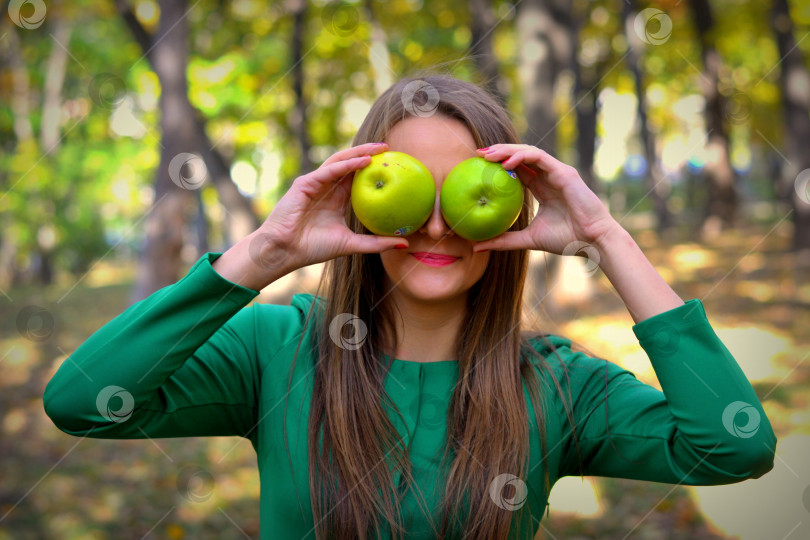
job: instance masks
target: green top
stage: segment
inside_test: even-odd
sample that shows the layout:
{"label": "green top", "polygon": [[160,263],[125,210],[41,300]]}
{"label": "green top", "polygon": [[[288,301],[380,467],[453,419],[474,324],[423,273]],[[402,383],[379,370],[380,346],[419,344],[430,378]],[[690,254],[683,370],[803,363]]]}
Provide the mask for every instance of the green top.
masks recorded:
{"label": "green top", "polygon": [[[313,295],[295,294],[290,306],[258,304],[243,309],[259,292],[229,282],[210,266],[221,254],[208,252],[178,282],[133,305],[89,337],[56,372],[44,391],[44,409],[59,429],[71,435],[113,439],[236,435],[249,438],[257,452],[261,483],[261,538],[315,538],[309,494],[306,428],[313,381],[313,356],[305,338],[294,369],[286,420],[283,406],[291,363]],[[696,299],[634,325],[633,331],[649,357],[664,392],[643,383],[630,372],[614,364],[570,349],[570,340],[548,335],[569,371],[573,407],[584,474],[693,485],[725,484],[758,477],[772,469],[776,438],[752,386],[708,322],[701,300]],[[450,395],[458,376],[457,360],[426,363],[394,359],[384,386],[406,421],[403,427],[395,414],[392,419],[409,447],[412,470],[437,526],[442,523],[437,469],[446,435],[444,420]],[[579,467],[559,395],[547,395],[545,408],[551,485],[565,475],[579,475]],[[530,512],[523,512],[521,530],[537,531],[546,506],[540,441],[528,392],[524,386],[530,421],[530,472],[524,480]],[[402,500],[403,519],[413,539],[435,536],[411,489]],[[532,342],[559,375],[562,363],[540,339]],[[287,424],[294,479],[290,470],[283,437],[282,421]]]}

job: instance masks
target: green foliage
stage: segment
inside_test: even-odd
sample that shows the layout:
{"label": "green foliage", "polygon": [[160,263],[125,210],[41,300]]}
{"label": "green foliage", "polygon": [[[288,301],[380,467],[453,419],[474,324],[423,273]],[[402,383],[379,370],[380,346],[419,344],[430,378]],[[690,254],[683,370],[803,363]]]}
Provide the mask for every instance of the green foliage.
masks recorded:
{"label": "green foliage", "polygon": [[[8,39],[3,41],[4,52],[18,56],[28,87],[23,114],[33,129],[31,140],[16,140],[12,64],[3,63],[0,72],[0,215],[6,225],[1,234],[16,244],[16,262],[23,271],[50,236],[55,239],[52,256],[60,269],[79,271],[119,243],[135,247],[142,236],[138,223],[151,202],[150,188],[160,152],[159,83],[146,58],[112,3],[85,0],[49,7],[43,26],[26,31],[5,20],[2,33],[14,33],[20,50],[12,50]],[[200,0],[189,11],[188,97],[205,118],[209,137],[228,160],[248,162],[259,174],[254,201],[263,218],[301,170],[301,150],[289,124],[295,101],[291,79],[293,21],[283,2]],[[309,3],[302,51],[308,134],[312,146],[310,160],[317,164],[350,142],[364,111],[375,98],[375,72],[372,62],[372,28],[365,2],[318,1]],[[769,4],[727,0],[716,7],[713,39],[725,62],[720,89],[743,109],[729,126],[736,155],[762,161],[783,141],[778,84],[777,53],[770,26]],[[371,2],[373,15],[383,31],[392,79],[437,64],[463,78],[481,81],[469,53],[470,39],[468,3],[459,1],[392,0]],[[651,125],[661,142],[695,128],[685,124],[678,105],[688,95],[700,95],[700,52],[687,3],[666,2],[659,5],[673,21],[673,32],[665,44],[645,46],[643,62]],[[628,95],[633,93],[632,78],[623,59],[627,49],[620,12],[613,1],[574,2],[576,16],[581,20],[578,60],[584,68],[598,70],[599,90],[609,88]],[[508,92],[508,103],[519,129],[525,129],[520,78],[520,45],[516,37],[514,3],[496,0],[493,5],[498,23],[492,32],[493,45]],[[61,114],[59,147],[49,154],[41,144],[43,104],[49,56],[63,46],[70,52],[59,99]],[[560,117],[558,130],[560,157],[569,157],[577,136],[573,108],[578,98],[570,95],[564,72],[562,89],[554,106]],[[154,0],[133,0],[130,4],[147,32],[158,31],[160,12]],[[53,33],[59,20],[71,26],[69,43],[56,44]],[[208,219],[214,229],[221,226],[222,213],[208,205]],[[807,10],[796,8],[793,15],[799,28],[807,28]],[[810,42],[802,41],[799,48],[810,58]],[[106,95],[93,85],[107,80]],[[617,177],[618,188],[627,189],[623,179]],[[597,137],[606,136],[603,120]],[[634,142],[628,150],[639,151]]]}

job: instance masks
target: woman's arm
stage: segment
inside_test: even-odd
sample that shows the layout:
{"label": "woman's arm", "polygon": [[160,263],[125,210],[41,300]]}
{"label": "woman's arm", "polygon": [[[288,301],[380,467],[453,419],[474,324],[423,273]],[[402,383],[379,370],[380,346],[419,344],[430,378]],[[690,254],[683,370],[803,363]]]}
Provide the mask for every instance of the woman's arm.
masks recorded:
{"label": "woman's arm", "polygon": [[367,144],[343,150],[330,156],[321,167],[296,179],[261,227],[222,254],[208,254],[199,260],[182,280],[158,291],[125,311],[88,338],[63,364],[45,388],[44,409],[58,427],[69,434],[116,438],[171,437],[198,435],[250,435],[256,424],[262,370],[255,340],[261,338],[261,350],[272,356],[284,343],[302,331],[302,321],[297,307],[262,305],[263,316],[275,323],[256,336],[254,316],[256,308],[241,310],[265,285],[298,268],[347,254],[379,252],[402,243],[403,239],[353,233],[344,223],[354,171],[369,164],[370,156],[385,150],[386,144]]}
{"label": "woman's arm", "polygon": [[247,435],[255,425],[260,376],[253,345],[253,309],[241,309],[259,293],[223,279],[210,265],[219,255],[210,253],[200,259],[184,278],[135,304],[105,325],[79,346],[61,366],[46,387],[43,400],[46,413],[60,429],[70,434],[102,438],[132,438],[213,435]]}
{"label": "woman's arm", "polygon": [[[538,249],[562,255],[582,252],[599,264],[624,301],[636,324],[632,328],[649,357],[664,393],[637,380],[633,374],[610,363],[569,352],[576,424],[581,440],[586,474],[590,474],[692,484],[728,483],[762,475],[772,468],[776,439],[755,392],[731,354],[714,333],[697,298],[685,303],[663,280],[627,232],[623,230],[574,169],[532,145],[500,144],[477,150],[487,160],[500,162],[505,169],[513,169],[541,206],[531,224],[521,231],[511,231],[476,245],[474,249]],[[563,474],[578,474],[572,464],[575,446],[564,457]]]}
{"label": "woman's arm", "polygon": [[565,349],[560,351],[570,372],[578,446],[584,469],[580,471],[575,444],[571,443],[560,472],[561,476],[584,474],[696,485],[726,484],[759,477],[773,468],[776,437],[755,392],[734,358],[712,329],[700,300],[692,299],[681,306],[653,316],[633,326],[633,330],[652,363],[663,392],[637,380],[632,373],[612,363]]}
{"label": "woman's arm", "polygon": [[616,222],[613,226],[594,242],[600,257],[597,262],[624,302],[633,319],[636,323],[684,304],[684,302],[664,280],[643,253],[630,234]]}

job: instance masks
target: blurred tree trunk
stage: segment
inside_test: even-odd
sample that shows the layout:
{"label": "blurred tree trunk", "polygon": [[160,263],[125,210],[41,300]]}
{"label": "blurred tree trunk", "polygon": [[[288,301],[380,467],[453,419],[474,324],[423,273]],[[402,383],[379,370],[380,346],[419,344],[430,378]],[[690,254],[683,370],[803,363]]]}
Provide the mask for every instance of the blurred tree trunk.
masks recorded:
{"label": "blurred tree trunk", "polygon": [[386,34],[379,22],[374,13],[372,0],[365,0],[365,7],[366,15],[371,26],[371,44],[369,48],[369,64],[371,65],[374,75],[374,83],[375,93],[378,97],[388,88],[393,84],[392,69],[390,63],[390,55],[388,50]]}
{"label": "blurred tree trunk", "polygon": [[224,226],[225,250],[258,228],[260,224],[250,200],[240,192],[230,175],[230,162],[221,152],[216,150],[216,143],[212,143],[206,131],[205,118],[198,109],[193,108],[195,126],[194,131],[197,138],[195,147],[205,163],[209,176],[217,191],[219,201],[226,210],[227,216]]}
{"label": "blurred tree trunk", "polygon": [[[53,167],[53,157],[59,149],[60,143],[60,121],[62,101],[61,94],[65,78],[68,58],[68,52],[71,30],[70,25],[60,17],[56,17],[51,22],[53,26],[51,51],[46,64],[40,133],[40,145],[43,156]],[[52,226],[53,216],[50,215],[47,223],[40,224],[37,240],[38,270],[38,281],[45,285],[52,283],[54,275],[53,262],[53,252],[55,245]],[[55,200],[55,204],[60,205],[64,204],[65,200]]]}
{"label": "blurred tree trunk", "polygon": [[52,155],[58,151],[60,143],[60,117],[62,101],[61,94],[64,82],[68,58],[68,51],[71,32],[71,26],[61,17],[55,17],[52,22],[53,26],[52,48],[46,66],[40,135],[40,144],[44,155]]}
{"label": "blurred tree trunk", "polygon": [[307,128],[308,122],[307,110],[308,102],[304,93],[303,48],[303,44],[305,37],[305,27],[307,12],[307,0],[289,0],[288,8],[293,16],[293,31],[291,47],[292,63],[292,83],[295,96],[295,104],[288,116],[288,121],[291,129],[298,142],[301,156],[300,161],[299,175],[307,173],[314,169],[310,156],[311,144]]}
{"label": "blurred tree trunk", "polygon": [[493,33],[497,23],[491,2],[487,0],[469,0],[469,6],[471,21],[471,38],[470,53],[477,66],[478,71],[484,78],[484,86],[502,105],[506,105],[506,90],[505,81],[500,77],[497,59],[494,54],[493,43]]}
{"label": "blurred tree trunk", "polygon": [[[207,133],[205,116],[192,105],[186,93],[182,98],[184,102],[183,106],[185,110],[193,111],[188,120],[194,122],[194,131],[193,147],[205,163],[210,179],[216,188],[219,200],[223,206],[227,216],[224,226],[225,245],[222,249],[227,249],[256,229],[260,223],[249,199],[240,192],[230,176],[230,160],[217,149],[219,142],[213,143]],[[149,34],[136,18],[126,0],[116,0],[116,6],[124,21],[152,67],[157,72],[154,59],[155,37]]]}
{"label": "blurred tree trunk", "polygon": [[[28,68],[23,58],[16,28],[4,18],[0,23],[0,34],[6,37],[0,41],[3,53],[2,61],[9,69],[11,80],[11,99],[10,108],[13,120],[12,125],[17,148],[24,144],[33,144],[33,130],[30,119],[30,80]],[[13,230],[10,213],[4,212],[3,226],[0,230],[0,290],[4,291],[19,282],[21,277],[17,267],[14,262],[18,249],[18,237],[9,233]],[[5,181],[8,172],[3,169],[0,173]],[[9,144],[9,155],[14,155],[14,148]]]}
{"label": "blurred tree trunk", "polygon": [[145,240],[140,259],[136,285],[131,301],[141,300],[157,290],[178,281],[182,268],[181,252],[184,244],[184,237],[194,212],[196,198],[189,190],[181,188],[170,176],[169,165],[178,154],[193,152],[195,139],[193,113],[188,105],[186,73],[188,50],[188,22],[185,15],[187,0],[161,0],[159,28],[150,55],[152,64],[160,82],[161,90],[160,98],[162,145],[160,161],[154,184],[154,202],[144,222]]}
{"label": "blurred tree trunk", "polygon": [[[792,20],[790,16],[787,0],[773,0],[772,23],[781,60],[780,69],[780,86],[785,117],[785,151],[789,164],[782,169],[781,193],[790,199],[793,211],[794,233],[792,249],[796,251],[810,249],[810,183],[796,186],[796,180],[800,172],[810,168],[810,152],[807,145],[810,140],[810,75],[794,37]],[[801,197],[798,190],[804,190]]]}
{"label": "blurred tree trunk", "polygon": [[627,63],[634,77],[635,90],[637,97],[637,112],[639,120],[639,136],[642,142],[647,167],[646,178],[647,193],[651,196],[656,217],[657,233],[662,234],[672,226],[672,217],[667,207],[666,202],[670,189],[669,183],[665,182],[662,167],[656,151],[655,137],[649,126],[643,68],[641,63],[643,43],[634,30],[634,20],[637,14],[637,5],[636,0],[625,0],[622,4],[625,34],[629,47],[627,57]]}
{"label": "blurred tree trunk", "polygon": [[[577,52],[572,60],[571,64],[574,74],[574,98],[576,113],[577,139],[577,169],[586,185],[595,193],[600,196],[604,195],[603,186],[597,182],[594,172],[595,147],[598,112],[598,86],[601,75],[602,67],[600,58],[594,60],[592,64],[586,66],[582,64]],[[570,39],[575,51],[579,51],[580,47],[579,33],[584,19],[589,15],[590,11],[586,6],[583,13],[572,15],[572,23],[569,27]]]}
{"label": "blurred tree trunk", "polygon": [[571,2],[567,0],[524,0],[516,6],[517,41],[521,44],[519,51],[519,75],[528,127],[523,137],[525,143],[533,145],[545,150],[556,157],[556,126],[558,121],[553,108],[554,91],[558,76],[562,70],[569,67],[572,60],[573,46],[569,29],[571,22]]}
{"label": "blurred tree trunk", "polygon": [[[577,70],[572,64],[577,61],[575,52],[579,41],[578,32],[570,30],[573,24],[573,3],[568,0],[525,0],[517,5],[517,40],[521,44],[519,58],[519,78],[521,83],[525,115],[529,127],[523,137],[524,142],[538,147],[557,157],[556,127],[558,120],[553,107],[554,92],[559,74],[566,69]],[[536,297],[555,310],[562,306],[582,307],[589,304],[593,292],[592,275],[577,270],[585,265],[582,257],[549,255],[544,258],[548,264],[535,264],[531,274],[532,287],[537,291]]]}
{"label": "blurred tree trunk", "polygon": [[730,163],[729,138],[724,122],[725,100],[718,87],[720,72],[722,68],[722,59],[715,47],[713,15],[708,0],[690,0],[690,5],[701,48],[703,71],[701,78],[702,90],[705,101],[705,119],[708,139],[707,148],[709,157],[704,168],[708,191],[708,200],[704,215],[701,234],[710,237],[715,235],[721,230],[734,226],[737,212],[736,174]]}

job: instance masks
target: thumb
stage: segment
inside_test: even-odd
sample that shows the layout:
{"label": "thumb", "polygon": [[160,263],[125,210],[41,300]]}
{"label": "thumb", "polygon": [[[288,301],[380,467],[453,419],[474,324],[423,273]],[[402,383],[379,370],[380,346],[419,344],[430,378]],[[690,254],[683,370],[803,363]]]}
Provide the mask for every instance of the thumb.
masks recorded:
{"label": "thumb", "polygon": [[354,253],[377,253],[391,249],[399,248],[402,249],[409,247],[408,241],[402,237],[395,237],[361,234],[355,234],[349,243],[349,249]]}

